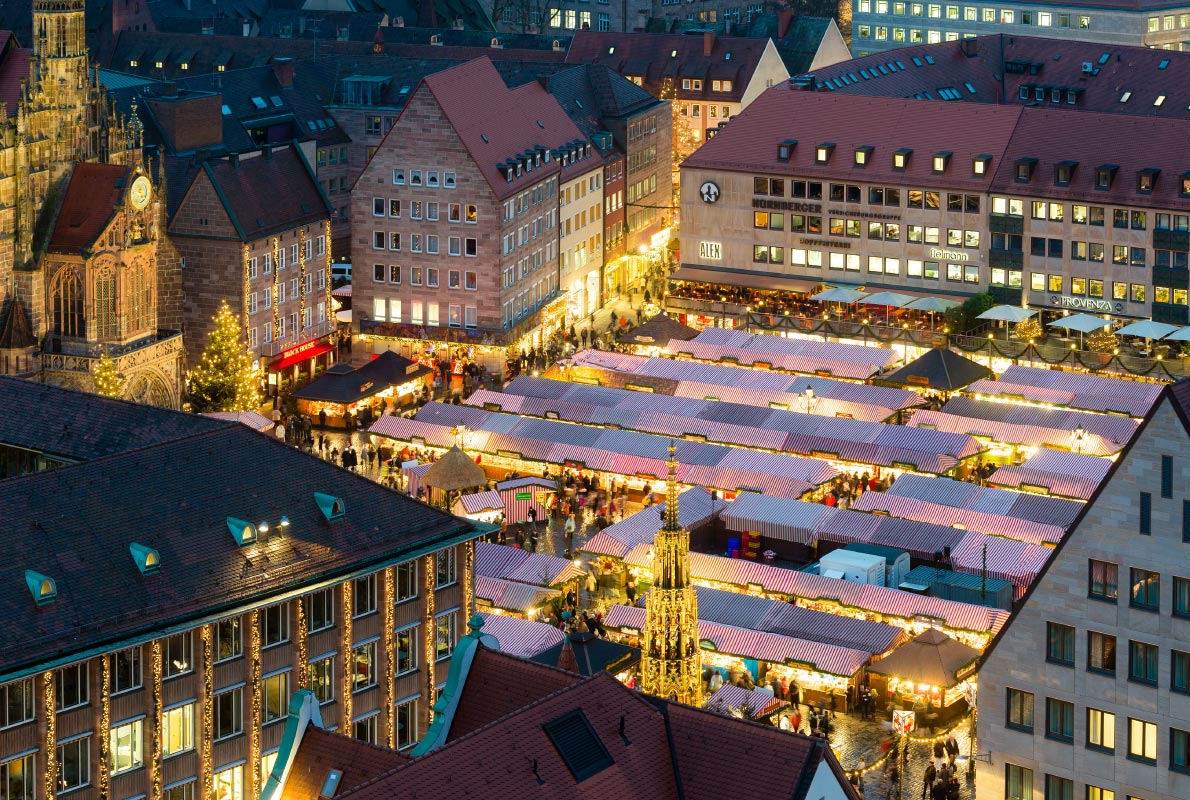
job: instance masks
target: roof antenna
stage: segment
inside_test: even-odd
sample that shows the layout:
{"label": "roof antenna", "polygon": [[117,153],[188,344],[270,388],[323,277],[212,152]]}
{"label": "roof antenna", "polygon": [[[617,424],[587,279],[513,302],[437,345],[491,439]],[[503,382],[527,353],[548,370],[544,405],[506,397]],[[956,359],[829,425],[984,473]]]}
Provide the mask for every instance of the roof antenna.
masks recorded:
{"label": "roof antenna", "polygon": [[619,721],[619,735],[626,747],[627,746],[631,745],[631,741],[627,738],[625,733],[626,725],[626,717],[622,714]]}
{"label": "roof antenna", "polygon": [[538,772],[538,762],[536,758],[532,762],[532,771],[535,777],[536,781],[538,785],[544,785],[545,781],[541,778]]}

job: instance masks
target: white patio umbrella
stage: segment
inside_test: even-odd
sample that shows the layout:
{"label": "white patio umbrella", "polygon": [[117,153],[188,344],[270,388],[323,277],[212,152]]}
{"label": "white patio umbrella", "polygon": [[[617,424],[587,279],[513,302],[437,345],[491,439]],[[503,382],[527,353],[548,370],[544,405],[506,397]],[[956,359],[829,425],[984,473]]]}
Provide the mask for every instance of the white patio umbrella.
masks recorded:
{"label": "white patio umbrella", "polygon": [[1080,336],[1080,349],[1083,349],[1083,337],[1085,333],[1090,333],[1110,325],[1110,321],[1097,316],[1082,313],[1060,318],[1047,323],[1047,327],[1058,327],[1079,332]]}
{"label": "white patio umbrella", "polygon": [[1165,341],[1186,341],[1190,340],[1190,327],[1184,327],[1164,337]]}
{"label": "white patio umbrella", "polygon": [[919,298],[912,301],[905,306],[906,309],[925,311],[930,314],[930,327],[931,333],[934,329],[934,314],[944,312],[961,304],[957,301],[933,296]]}
{"label": "white patio umbrella", "polygon": [[888,323],[888,307],[903,308],[914,299],[911,296],[896,292],[888,291],[882,291],[867,295],[858,300],[865,305],[886,306],[886,326]]}
{"label": "white patio umbrella", "polygon": [[982,319],[1018,323],[1037,314],[1037,310],[1010,305],[1000,305],[989,309],[978,316],[977,319]]}
{"label": "white patio umbrella", "polygon": [[1161,339],[1179,330],[1178,326],[1147,320],[1141,320],[1125,326],[1118,330],[1117,334],[1142,337],[1146,339]]}

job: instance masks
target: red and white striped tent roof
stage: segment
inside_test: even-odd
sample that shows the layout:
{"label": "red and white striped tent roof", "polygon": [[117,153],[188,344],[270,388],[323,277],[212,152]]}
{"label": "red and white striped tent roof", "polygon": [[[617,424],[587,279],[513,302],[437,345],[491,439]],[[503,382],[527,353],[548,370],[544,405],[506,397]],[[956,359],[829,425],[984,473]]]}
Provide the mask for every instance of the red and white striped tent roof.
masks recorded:
{"label": "red and white striped tent roof", "polygon": [[501,652],[524,658],[531,657],[562,642],[565,636],[559,629],[549,624],[527,620],[515,617],[479,612],[484,622],[483,633],[494,636],[499,642]]}
{"label": "red and white striped tent roof", "polygon": [[766,717],[789,705],[787,702],[776,699],[770,690],[761,689],[749,690],[730,684],[725,684],[703,704],[705,708],[722,713],[731,713],[733,710],[743,708],[750,718],[757,719]]}
{"label": "red and white striped tent roof", "polygon": [[[634,547],[641,544],[651,545],[657,532],[661,529],[666,502],[631,515],[599,532],[579,548],[581,552],[622,558]],[[687,529],[701,526],[729,506],[727,502],[714,499],[712,494],[699,486],[684,491],[678,496],[679,524]]]}
{"label": "red and white striped tent roof", "polygon": [[891,516],[952,526],[1040,545],[1056,545],[1065,534],[1065,527],[1001,515],[984,513],[895,495],[885,492],[866,492],[850,506],[851,510],[887,514]]}
{"label": "red and white striped tent roof", "polygon": [[1020,465],[1001,467],[991,477],[988,482],[997,486],[1016,488],[1027,486],[1045,487],[1049,494],[1081,500],[1088,500],[1105,477],[1112,464],[1110,460],[1093,456],[1043,449]]}
{"label": "red and white striped tent roof", "polygon": [[475,596],[495,608],[520,614],[528,614],[561,594],[558,590],[483,576],[475,576]]}
{"label": "red and white striped tent roof", "polygon": [[[1069,447],[1071,442],[1070,430],[1007,423],[961,416],[938,411],[917,411],[907,425],[914,427],[926,427],[933,430],[967,434],[976,438],[1013,445],[1036,447]],[[1085,452],[1097,455],[1109,455],[1119,452],[1124,444],[1111,442],[1096,434],[1088,433],[1084,440],[1083,448]]]}
{"label": "red and white striped tent roof", "polygon": [[976,532],[971,532],[952,550],[951,563],[954,570],[975,575],[983,574],[984,564],[984,548],[986,544],[986,569],[989,576],[1010,581],[1015,585],[1015,597],[1019,599],[1044,567],[1053,553],[1054,549],[987,535]]}
{"label": "red and white striped tent roof", "polygon": [[1081,510],[1083,503],[1077,501],[980,486],[947,478],[937,478],[907,473],[898,477],[884,495],[911,498],[947,506],[1032,521],[1067,528]]}
{"label": "red and white striped tent roof", "polygon": [[454,513],[458,515],[478,514],[503,511],[504,505],[501,495],[493,489],[460,496],[455,504]]}
{"label": "red and white striped tent roof", "polygon": [[537,586],[554,587],[586,576],[586,572],[569,560],[537,553],[531,553],[521,549],[487,542],[477,542],[475,549],[475,571],[477,576],[493,577]]}
{"label": "red and white striped tent roof", "polygon": [[1011,366],[1001,376],[1001,380],[1009,384],[1025,385],[1054,390],[1072,392],[1075,396],[1069,405],[1091,411],[1124,413],[1137,418],[1143,417],[1157,400],[1162,387],[1160,383],[1146,383],[1062,370],[1054,370],[1023,366]]}
{"label": "red and white striped tent roof", "polygon": [[[755,631],[699,620],[699,636],[705,649],[709,643],[718,652],[743,658],[749,658],[776,664],[784,664],[843,677],[853,677],[871,658],[871,654],[862,651],[760,631]],[[632,629],[639,631],[643,628],[646,616],[645,608],[617,605],[610,608],[604,619],[605,626],[615,629]]]}
{"label": "red and white striped tent roof", "polygon": [[1087,433],[1095,434],[1115,444],[1123,445],[1130,441],[1138,429],[1138,422],[1129,417],[1116,414],[1106,414],[1063,408],[1049,408],[979,399],[972,397],[955,397],[944,405],[941,411],[954,415],[1017,425],[1025,425],[1069,431],[1082,427]]}

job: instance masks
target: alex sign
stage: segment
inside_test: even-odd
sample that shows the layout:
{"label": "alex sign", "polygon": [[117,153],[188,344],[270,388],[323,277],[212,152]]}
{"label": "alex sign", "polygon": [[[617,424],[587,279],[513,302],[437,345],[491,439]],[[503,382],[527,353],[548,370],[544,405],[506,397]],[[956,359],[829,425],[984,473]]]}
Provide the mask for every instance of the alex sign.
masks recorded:
{"label": "alex sign", "polygon": [[721,260],[722,256],[722,247],[720,242],[708,241],[700,241],[699,246],[699,255],[701,259],[710,260]]}

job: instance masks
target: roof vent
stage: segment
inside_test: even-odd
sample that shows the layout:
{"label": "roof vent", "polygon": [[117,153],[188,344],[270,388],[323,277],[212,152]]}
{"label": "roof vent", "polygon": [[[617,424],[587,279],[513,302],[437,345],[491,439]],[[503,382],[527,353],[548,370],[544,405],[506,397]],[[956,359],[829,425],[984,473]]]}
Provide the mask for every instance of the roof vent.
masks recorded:
{"label": "roof vent", "polygon": [[47,605],[55,600],[57,594],[56,583],[52,578],[32,570],[25,570],[25,577],[27,585],[37,606]]}
{"label": "roof vent", "polygon": [[343,499],[327,494],[318,492],[314,492],[314,498],[320,510],[328,522],[335,522],[344,518],[345,514],[345,503]]}
{"label": "roof vent", "polygon": [[258,537],[258,532],[256,526],[249,522],[232,517],[226,517],[226,523],[230,531],[238,546],[243,547],[256,542]]}
{"label": "roof vent", "polygon": [[597,774],[613,764],[613,759],[581,710],[575,710],[559,718],[546,723],[542,727],[555,746],[577,782],[581,782]]}
{"label": "roof vent", "polygon": [[1081,63],[1081,72],[1085,74],[1092,74],[1095,68],[1093,62],[1086,61]]}
{"label": "roof vent", "polygon": [[130,552],[139,570],[142,575],[150,575],[159,572],[161,563],[159,551],[153,548],[134,542],[129,545]]}
{"label": "roof vent", "polygon": [[342,777],[342,773],[340,770],[330,769],[319,793],[320,800],[329,800],[334,797]]}

